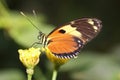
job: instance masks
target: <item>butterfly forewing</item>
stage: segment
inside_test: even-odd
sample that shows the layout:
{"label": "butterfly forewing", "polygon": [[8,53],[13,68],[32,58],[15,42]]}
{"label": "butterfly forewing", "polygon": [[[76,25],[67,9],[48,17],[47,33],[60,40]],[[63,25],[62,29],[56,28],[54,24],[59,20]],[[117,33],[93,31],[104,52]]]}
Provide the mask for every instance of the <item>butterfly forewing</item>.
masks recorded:
{"label": "butterfly forewing", "polygon": [[95,37],[100,31],[102,26],[101,23],[101,21],[97,19],[93,18],[82,18],[84,19],[79,19],[74,21],[70,23],[72,27],[77,27],[76,30],[80,32],[82,36],[80,39],[83,40],[84,44],[85,43],[89,41]]}
{"label": "butterfly forewing", "polygon": [[56,56],[63,58],[71,58],[77,56],[77,55],[80,51],[83,46],[89,41],[95,37],[100,31],[102,26],[101,25],[101,21],[97,19],[93,18],[82,18],[84,19],[79,19],[72,21],[71,22],[67,24],[57,28],[52,31],[47,37],[47,44],[46,48],[47,46],[49,50]]}

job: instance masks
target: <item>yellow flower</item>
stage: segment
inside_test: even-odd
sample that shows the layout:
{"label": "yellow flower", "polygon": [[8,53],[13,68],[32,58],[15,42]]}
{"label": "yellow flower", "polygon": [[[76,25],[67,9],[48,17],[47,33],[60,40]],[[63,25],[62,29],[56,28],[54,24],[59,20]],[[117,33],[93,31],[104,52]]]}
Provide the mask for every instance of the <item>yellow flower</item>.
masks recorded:
{"label": "yellow flower", "polygon": [[45,51],[46,55],[51,62],[53,63],[55,68],[57,69],[62,65],[66,63],[69,59],[61,58],[57,57],[46,47],[41,49],[43,50],[41,51]]}
{"label": "yellow flower", "polygon": [[39,61],[40,52],[40,48],[32,48],[34,47],[27,49],[24,50],[20,49],[18,50],[19,54],[19,58],[22,63],[28,68],[32,68],[31,69],[35,67],[38,63]]}

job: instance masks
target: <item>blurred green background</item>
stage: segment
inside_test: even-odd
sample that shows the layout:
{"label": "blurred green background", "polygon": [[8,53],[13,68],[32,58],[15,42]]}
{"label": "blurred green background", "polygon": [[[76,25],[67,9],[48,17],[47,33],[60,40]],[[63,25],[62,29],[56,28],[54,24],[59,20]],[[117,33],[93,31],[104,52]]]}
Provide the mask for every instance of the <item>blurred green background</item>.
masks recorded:
{"label": "blurred green background", "polygon": [[[17,50],[20,48],[24,49],[30,47],[34,42],[38,41],[37,37],[39,31],[34,28],[20,13],[20,11],[23,11],[33,22],[36,26],[38,26],[41,31],[47,34],[54,29],[54,28],[72,20],[85,17],[94,17],[100,19],[102,22],[103,26],[102,30],[98,36],[84,47],[84,48],[77,59],[73,59],[61,67],[61,68],[58,75],[57,80],[120,80],[120,1],[118,0],[0,0],[0,80],[26,80],[26,76],[25,69],[21,62],[19,60],[19,56]],[[52,75],[52,69],[53,69],[52,65],[47,59],[45,55],[41,55],[41,60],[39,64],[35,69],[35,73],[33,79],[34,80],[50,80],[50,79]],[[37,14],[37,20],[35,17],[33,13],[32,14],[32,10],[35,10]]]}

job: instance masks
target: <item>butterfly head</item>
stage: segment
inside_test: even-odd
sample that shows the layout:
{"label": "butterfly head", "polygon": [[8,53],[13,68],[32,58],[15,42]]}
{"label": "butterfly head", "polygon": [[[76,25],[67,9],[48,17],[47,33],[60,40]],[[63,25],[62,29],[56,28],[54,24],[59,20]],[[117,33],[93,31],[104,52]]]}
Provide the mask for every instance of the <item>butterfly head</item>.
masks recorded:
{"label": "butterfly head", "polygon": [[40,31],[38,36],[37,37],[40,42],[38,43],[45,45],[46,43],[46,35]]}

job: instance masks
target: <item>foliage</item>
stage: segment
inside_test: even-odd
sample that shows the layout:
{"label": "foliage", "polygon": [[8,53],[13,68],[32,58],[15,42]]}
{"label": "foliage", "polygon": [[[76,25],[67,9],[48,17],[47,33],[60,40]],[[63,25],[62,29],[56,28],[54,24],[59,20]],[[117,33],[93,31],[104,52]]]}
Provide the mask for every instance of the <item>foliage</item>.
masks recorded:
{"label": "foliage", "polygon": [[[116,43],[117,44],[119,45],[114,48],[110,48],[108,52],[102,52],[96,51],[97,52],[89,51],[85,51],[83,50],[77,59],[73,59],[61,67],[58,75],[58,79],[56,80],[120,80],[120,57],[119,59],[120,53],[120,44]],[[20,13],[20,11],[14,10],[14,11],[9,9],[4,1],[4,0],[1,0],[0,3],[0,30],[3,30],[5,33],[5,37],[7,32],[7,37],[9,36],[10,40],[11,38],[17,46],[18,49],[18,47],[30,47],[33,43],[38,41],[37,37],[39,30],[36,30],[33,25],[31,25],[29,21],[23,16]],[[14,48],[14,47],[10,45],[10,46],[5,45],[3,46],[2,47],[2,43],[6,43],[4,39],[0,39],[1,43],[0,50],[1,57],[4,57],[4,58],[1,63],[7,64],[5,65],[7,66],[3,69],[2,65],[0,65],[0,80],[26,80],[24,70],[24,68],[18,67],[19,66],[21,66],[19,61],[17,62],[19,63],[15,63],[13,62],[11,63],[7,62],[11,59],[10,57],[14,54],[10,53],[11,49],[10,47]],[[40,62],[40,63],[35,69],[35,73],[33,76],[35,80],[48,80],[51,78],[52,72],[52,67],[53,67],[49,61],[48,61],[44,55],[41,56],[43,57]],[[37,20],[36,18],[34,15],[34,14],[25,13],[32,21],[35,25],[39,27],[40,30],[47,34],[52,30],[54,26],[47,23],[47,19],[46,15],[41,14],[37,15]],[[102,34],[104,34],[106,33],[105,37],[99,38],[97,45],[102,46],[100,49],[104,50],[110,46],[114,46],[112,44],[118,40],[119,40],[118,34],[116,39],[113,39],[116,37],[111,35],[113,35],[116,33],[118,33],[118,31],[114,31],[114,34],[112,34],[112,32],[111,31],[107,33],[107,30],[104,32],[105,29],[109,28],[118,30],[120,29],[116,27],[111,27],[104,28],[104,26],[103,25],[103,29],[104,29]],[[68,19],[74,17],[78,17],[75,13],[83,15],[91,14],[89,10],[85,12],[83,13],[79,11],[79,12],[74,9],[74,8],[78,9],[77,8],[79,4],[75,4],[74,7],[70,6],[68,7],[70,7],[68,12],[69,12]],[[67,12],[68,9],[64,3],[59,9],[63,8],[63,11],[59,11],[58,14],[58,15],[60,19],[58,21],[62,20],[67,14],[64,12]],[[118,22],[114,16],[111,16],[111,17],[116,20],[110,20],[112,21],[108,23],[111,24],[109,25],[116,26],[116,25],[113,25],[113,22]],[[102,19],[104,24],[109,18],[105,19],[104,16],[109,15],[108,12],[107,14],[106,12]],[[17,56],[13,56],[13,57],[16,62],[18,58],[18,54]],[[4,56],[2,55],[5,54],[2,50],[2,49],[8,53]],[[8,64],[14,65],[18,65],[16,68],[16,66],[12,67],[13,66],[8,66]],[[96,13],[98,14],[98,10],[102,12],[100,9],[95,10]],[[96,49],[96,47],[95,45],[94,47],[92,43],[92,48]],[[9,48],[4,50],[4,47],[5,46],[6,46]],[[72,0],[71,0],[69,4],[72,5]],[[15,47],[15,51],[17,55],[17,51]],[[53,15],[51,19],[54,17],[53,21],[55,18]],[[90,6],[92,5],[88,5],[86,8]],[[63,20],[64,23],[67,20]],[[72,16],[70,16],[69,15],[73,15],[71,14],[75,14]],[[103,6],[98,5],[100,6],[98,8]],[[90,10],[93,10],[92,7]],[[56,24],[58,24],[56,20]],[[81,7],[80,11],[82,9]],[[112,15],[111,12],[110,15]],[[117,25],[117,26],[119,27],[119,25]],[[66,3],[68,2],[67,0]],[[85,7],[83,10],[84,11]],[[17,45],[22,45],[20,46]],[[91,48],[91,45],[89,45],[90,46]],[[6,69],[9,68],[11,69]]]}

